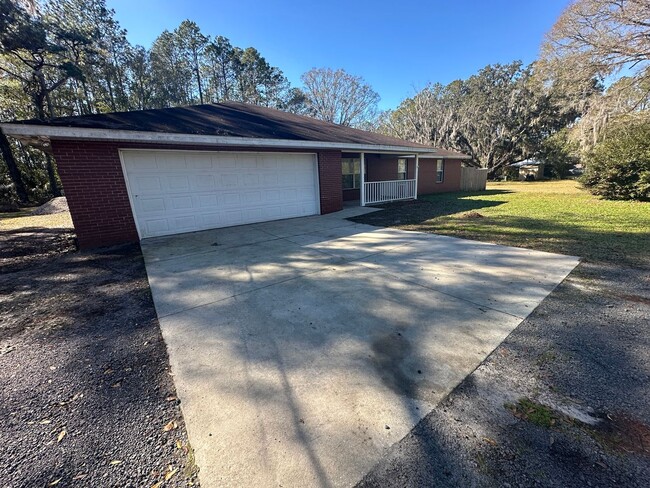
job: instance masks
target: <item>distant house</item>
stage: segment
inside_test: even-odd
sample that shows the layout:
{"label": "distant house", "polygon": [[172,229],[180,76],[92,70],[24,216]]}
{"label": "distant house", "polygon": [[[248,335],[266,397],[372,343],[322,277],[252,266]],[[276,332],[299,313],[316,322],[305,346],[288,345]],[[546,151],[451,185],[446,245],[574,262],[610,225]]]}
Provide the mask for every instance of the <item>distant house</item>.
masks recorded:
{"label": "distant house", "polygon": [[461,164],[470,157],[459,153],[321,121],[264,107],[233,102],[214,104],[57,118],[49,121],[31,120],[0,124],[4,133],[52,153],[55,157],[81,249],[137,241],[145,238],[340,211],[344,203],[364,206],[397,200],[416,199],[419,194],[461,190]]}
{"label": "distant house", "polygon": [[540,161],[533,159],[528,159],[513,163],[508,166],[518,169],[518,179],[522,181],[539,180],[543,178],[544,174],[544,163]]}

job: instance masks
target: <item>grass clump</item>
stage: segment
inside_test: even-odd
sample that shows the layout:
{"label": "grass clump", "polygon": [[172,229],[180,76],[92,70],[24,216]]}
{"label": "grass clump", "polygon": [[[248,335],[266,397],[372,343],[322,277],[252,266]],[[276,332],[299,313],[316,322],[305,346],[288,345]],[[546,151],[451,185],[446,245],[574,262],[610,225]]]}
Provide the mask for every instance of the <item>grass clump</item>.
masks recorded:
{"label": "grass clump", "polygon": [[528,398],[524,397],[520,399],[514,404],[506,403],[505,407],[513,413],[516,417],[530,422],[541,427],[550,428],[556,425],[559,419],[558,414],[551,408],[536,402]]}

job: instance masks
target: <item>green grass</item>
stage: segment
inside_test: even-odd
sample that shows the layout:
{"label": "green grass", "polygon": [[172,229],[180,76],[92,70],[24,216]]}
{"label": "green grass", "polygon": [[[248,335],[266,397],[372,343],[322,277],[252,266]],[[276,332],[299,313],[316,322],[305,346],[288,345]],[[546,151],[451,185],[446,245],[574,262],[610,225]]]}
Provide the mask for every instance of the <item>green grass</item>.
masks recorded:
{"label": "green grass", "polygon": [[475,193],[451,193],[420,196],[418,201],[393,203],[385,206],[385,211],[364,215],[353,220],[365,223],[421,231],[583,257],[588,261],[609,262],[631,266],[650,267],[650,202],[610,201],[600,199],[587,192],[574,180],[561,181],[489,183],[486,191]]}
{"label": "green grass", "polygon": [[555,426],[559,418],[559,417],[554,410],[546,406],[524,397],[525,398],[520,398],[516,404],[505,404],[504,406],[509,410],[517,417],[528,421],[539,426],[549,428]]}

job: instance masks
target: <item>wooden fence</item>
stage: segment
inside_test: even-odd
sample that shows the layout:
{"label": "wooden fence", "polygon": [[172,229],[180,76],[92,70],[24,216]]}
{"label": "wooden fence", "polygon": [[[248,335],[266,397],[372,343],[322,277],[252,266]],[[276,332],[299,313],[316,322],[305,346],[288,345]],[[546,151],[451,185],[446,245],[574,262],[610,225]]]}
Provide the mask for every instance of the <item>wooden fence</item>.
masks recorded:
{"label": "wooden fence", "polygon": [[461,169],[461,178],[460,187],[461,191],[484,191],[486,187],[488,169],[468,167],[463,166]]}

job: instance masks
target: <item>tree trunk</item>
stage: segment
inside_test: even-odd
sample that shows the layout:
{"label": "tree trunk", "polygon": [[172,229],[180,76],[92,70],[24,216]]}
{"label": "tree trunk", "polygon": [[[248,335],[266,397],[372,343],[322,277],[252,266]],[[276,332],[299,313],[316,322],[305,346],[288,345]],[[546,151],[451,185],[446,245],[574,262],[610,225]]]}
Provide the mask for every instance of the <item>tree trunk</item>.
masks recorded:
{"label": "tree trunk", "polygon": [[113,91],[113,87],[112,85],[109,77],[106,78],[106,79],[109,96],[112,111],[117,111],[114,94]]}
{"label": "tree trunk", "polygon": [[28,203],[28,195],[21,176],[20,171],[11,150],[10,144],[4,133],[0,129],[0,152],[7,166],[10,177],[14,185],[16,193],[21,203],[25,204]]}
{"label": "tree trunk", "polygon": [[50,187],[51,192],[53,197],[57,197],[61,196],[61,192],[57,183],[56,178],[56,170],[53,159],[51,155],[45,152],[47,170]]}
{"label": "tree trunk", "polygon": [[199,65],[198,56],[196,52],[195,52],[193,58],[194,56],[194,62],[195,72],[197,79],[198,87],[200,102],[202,104],[204,104],[203,92],[202,81],[200,73],[200,69]]}

